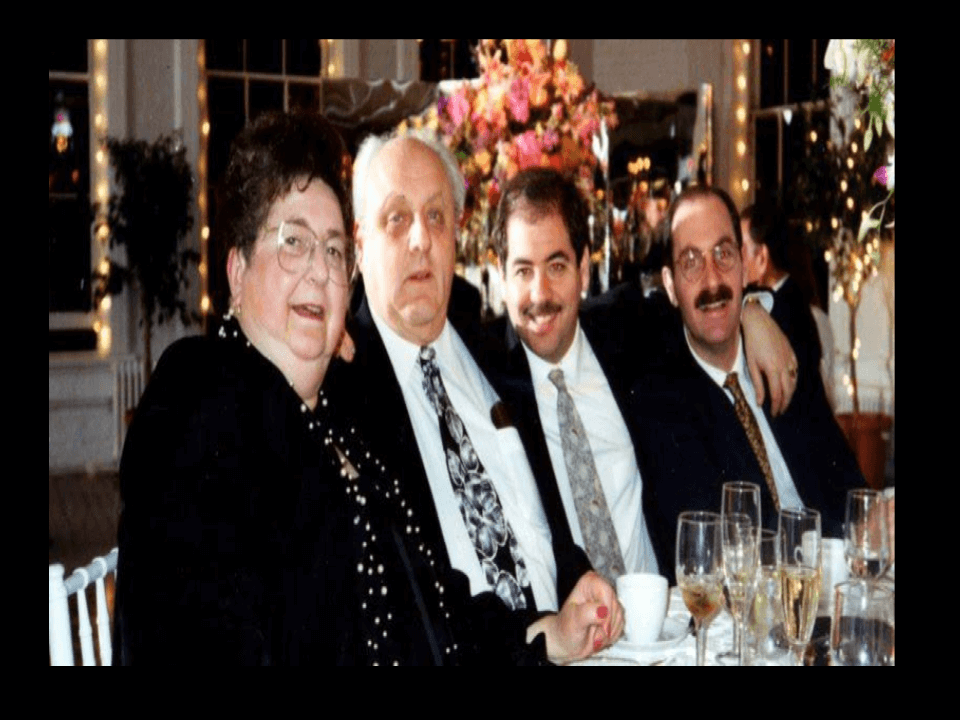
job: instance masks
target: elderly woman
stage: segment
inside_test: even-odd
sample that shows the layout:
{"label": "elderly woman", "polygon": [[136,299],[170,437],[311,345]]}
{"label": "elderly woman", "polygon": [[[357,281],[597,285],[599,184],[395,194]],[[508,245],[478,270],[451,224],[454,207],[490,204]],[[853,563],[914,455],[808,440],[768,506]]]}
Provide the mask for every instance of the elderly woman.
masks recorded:
{"label": "elderly woman", "polygon": [[360,594],[368,595],[371,579],[356,572],[367,523],[353,522],[363,510],[344,467],[346,444],[332,440],[340,431],[328,411],[321,386],[343,335],[352,261],[351,217],[341,139],[320,116],[264,115],[235,140],[225,179],[217,221],[229,248],[226,265],[231,297],[229,312],[215,338],[186,337],[171,346],[161,358],[129,430],[120,466],[122,506],[120,525],[114,659],[120,663],[234,664],[345,663],[376,661],[362,637],[365,622]]}

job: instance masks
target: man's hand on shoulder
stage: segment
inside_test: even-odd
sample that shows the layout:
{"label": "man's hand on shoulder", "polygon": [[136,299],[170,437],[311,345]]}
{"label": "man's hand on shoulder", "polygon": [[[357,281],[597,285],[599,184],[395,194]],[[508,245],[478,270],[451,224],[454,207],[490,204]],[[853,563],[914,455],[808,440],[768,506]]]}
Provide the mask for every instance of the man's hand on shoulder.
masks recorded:
{"label": "man's hand on shoulder", "polygon": [[772,414],[777,416],[784,412],[791,400],[797,385],[798,364],[796,356],[789,342],[777,324],[769,314],[759,303],[747,302],[742,312],[741,323],[743,330],[746,359],[751,378],[757,393],[757,402],[762,406],[765,396],[764,377],[769,388]]}

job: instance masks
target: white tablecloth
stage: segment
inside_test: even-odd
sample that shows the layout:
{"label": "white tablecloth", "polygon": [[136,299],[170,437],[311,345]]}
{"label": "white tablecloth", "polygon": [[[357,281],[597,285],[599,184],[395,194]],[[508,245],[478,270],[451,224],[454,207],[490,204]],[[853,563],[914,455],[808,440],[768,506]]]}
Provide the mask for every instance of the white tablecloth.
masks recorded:
{"label": "white tablecloth", "polygon": [[[575,664],[585,665],[696,665],[696,639],[690,631],[679,643],[667,649],[657,652],[636,652],[626,642],[622,641],[586,660]],[[722,610],[707,628],[707,665],[718,665],[717,654],[733,651],[733,623],[730,614]],[[689,623],[691,616],[684,603],[679,588],[675,587],[670,590],[667,618],[686,627]],[[724,660],[722,664],[736,664],[732,659]]]}

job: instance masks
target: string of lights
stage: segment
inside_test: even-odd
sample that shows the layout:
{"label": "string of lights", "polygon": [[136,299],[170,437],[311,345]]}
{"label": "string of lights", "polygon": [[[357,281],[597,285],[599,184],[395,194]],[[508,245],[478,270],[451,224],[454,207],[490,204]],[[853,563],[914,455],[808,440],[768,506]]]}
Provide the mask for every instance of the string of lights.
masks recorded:
{"label": "string of lights", "polygon": [[[106,39],[93,40],[93,58],[92,109],[94,117],[96,152],[91,174],[96,197],[95,237],[94,250],[96,267],[104,276],[109,270],[109,229],[107,222],[109,195],[109,154],[106,147],[108,128],[108,69],[109,45]],[[107,294],[100,301],[94,310],[95,316],[93,328],[97,336],[97,352],[102,357],[109,355],[112,347],[111,310],[111,297]]]}
{"label": "string of lights", "polygon": [[732,181],[733,199],[737,206],[741,208],[750,204],[751,180],[752,176],[750,160],[753,154],[748,153],[750,90],[752,40],[735,40],[733,44],[735,97],[734,101],[736,158]]}

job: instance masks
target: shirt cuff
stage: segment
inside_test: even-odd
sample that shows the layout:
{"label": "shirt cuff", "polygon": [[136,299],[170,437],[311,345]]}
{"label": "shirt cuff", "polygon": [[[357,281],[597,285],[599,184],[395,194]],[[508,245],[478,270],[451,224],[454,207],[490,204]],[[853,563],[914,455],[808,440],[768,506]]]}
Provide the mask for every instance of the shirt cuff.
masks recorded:
{"label": "shirt cuff", "polygon": [[743,308],[749,303],[759,303],[768,313],[772,312],[774,301],[773,292],[767,289],[754,289],[744,294],[743,301]]}

